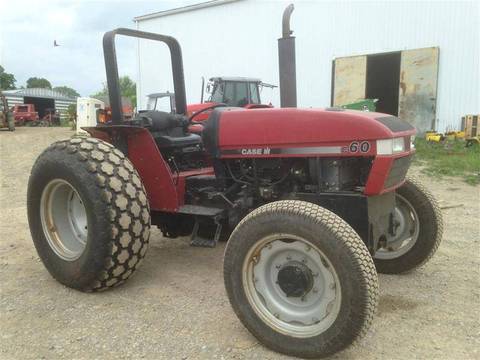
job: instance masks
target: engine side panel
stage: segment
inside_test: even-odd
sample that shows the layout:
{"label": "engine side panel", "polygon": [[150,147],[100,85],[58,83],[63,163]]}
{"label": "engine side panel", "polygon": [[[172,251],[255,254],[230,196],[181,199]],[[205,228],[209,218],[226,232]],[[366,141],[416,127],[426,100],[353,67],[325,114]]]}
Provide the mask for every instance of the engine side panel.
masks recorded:
{"label": "engine side panel", "polygon": [[[410,136],[415,134],[415,129],[408,123],[389,115],[371,112],[312,109],[260,109],[247,111],[235,108],[217,109],[212,113],[202,134],[204,146],[213,158],[229,159],[316,158],[329,158],[333,160],[340,158],[362,158],[371,160],[371,169],[367,183],[359,186],[365,186],[364,195],[377,195],[393,190],[402,184],[409,162],[397,160],[403,157],[410,157],[414,151],[410,146]],[[403,152],[392,155],[377,155],[377,140],[404,137],[405,147]],[[394,176],[389,175],[391,170],[395,172]],[[326,178],[325,182],[332,182]],[[331,172],[334,177],[339,177]]]}

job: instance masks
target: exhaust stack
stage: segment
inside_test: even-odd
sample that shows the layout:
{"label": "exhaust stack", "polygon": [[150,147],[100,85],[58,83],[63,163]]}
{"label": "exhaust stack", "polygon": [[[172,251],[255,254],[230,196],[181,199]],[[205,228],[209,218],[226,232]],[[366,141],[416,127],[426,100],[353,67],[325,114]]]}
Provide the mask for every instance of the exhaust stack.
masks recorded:
{"label": "exhaust stack", "polygon": [[282,38],[278,39],[279,69],[280,96],[281,100],[281,107],[297,107],[296,80],[296,67],[295,44],[295,37],[290,35],[294,32],[290,28],[290,17],[295,5],[291,4],[284,10],[282,21]]}

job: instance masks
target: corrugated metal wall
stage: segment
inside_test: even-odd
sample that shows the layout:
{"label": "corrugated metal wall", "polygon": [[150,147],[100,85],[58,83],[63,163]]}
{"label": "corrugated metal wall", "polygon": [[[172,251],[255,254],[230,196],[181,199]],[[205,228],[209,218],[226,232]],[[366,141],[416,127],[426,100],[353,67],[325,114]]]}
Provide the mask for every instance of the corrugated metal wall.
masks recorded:
{"label": "corrugated metal wall", "polygon": [[[64,119],[68,117],[67,110],[68,110],[68,106],[72,104],[76,106],[76,100],[61,100],[55,99],[55,108],[60,114],[60,118]],[[7,95],[5,96],[7,100],[9,107],[13,107],[15,105],[24,103],[24,99],[23,96]]]}
{"label": "corrugated metal wall", "polygon": [[[437,129],[441,131],[451,128],[459,128],[462,114],[480,113],[480,64],[479,60],[480,44],[480,1],[418,1],[414,2],[386,1],[356,1],[352,2],[328,1],[295,1],[295,10],[292,16],[292,27],[297,38],[297,70],[298,104],[304,107],[318,107],[330,104],[332,59],[336,57],[437,46],[440,50],[437,113]],[[277,39],[281,34],[281,15],[286,5],[291,2],[243,0],[223,5],[153,19],[138,21],[138,29],[172,35],[179,39],[183,50],[188,102],[199,102],[201,76],[231,75],[260,77],[265,82],[278,83]],[[138,98],[141,105],[146,106],[146,94],[160,91],[173,90],[168,52],[164,46],[155,46],[150,42],[140,42],[138,49],[139,63]],[[279,104],[278,89],[273,96],[274,106]],[[268,98],[269,90],[265,89],[264,94]]]}
{"label": "corrugated metal wall", "polygon": [[59,110],[60,116],[63,120],[64,119],[68,117],[68,115],[67,111],[69,106],[72,105],[76,105],[76,101],[64,100],[55,100],[55,107],[58,112]]}

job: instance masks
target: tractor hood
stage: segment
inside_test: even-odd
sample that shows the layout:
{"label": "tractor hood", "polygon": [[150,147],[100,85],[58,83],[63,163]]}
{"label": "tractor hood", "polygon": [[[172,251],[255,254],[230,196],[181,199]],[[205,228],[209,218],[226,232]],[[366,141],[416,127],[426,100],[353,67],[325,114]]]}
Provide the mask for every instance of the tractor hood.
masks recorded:
{"label": "tractor hood", "polygon": [[[201,103],[189,104],[187,106],[187,115],[190,116],[194,114],[215,104],[214,102],[203,102],[205,103]],[[205,111],[195,117],[195,121],[202,121],[206,120],[211,112],[212,111]]]}
{"label": "tractor hood", "polygon": [[[238,108],[221,108],[212,112],[206,125],[202,136],[206,149],[216,157],[222,157],[272,155],[284,156],[286,154],[304,156],[321,154],[325,156],[351,155],[355,156],[376,155],[377,140],[404,137],[410,150],[410,136],[415,134],[415,128],[408,123],[393,116],[381,113],[347,110],[334,108],[318,109],[277,108],[245,110]],[[407,152],[407,144],[403,149]]]}

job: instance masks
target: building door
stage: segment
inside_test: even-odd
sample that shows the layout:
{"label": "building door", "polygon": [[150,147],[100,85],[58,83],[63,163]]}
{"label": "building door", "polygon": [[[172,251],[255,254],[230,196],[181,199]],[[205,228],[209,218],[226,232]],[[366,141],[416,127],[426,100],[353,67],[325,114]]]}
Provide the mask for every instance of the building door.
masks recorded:
{"label": "building door", "polygon": [[376,111],[397,116],[398,116],[399,100],[400,67],[401,59],[401,52],[394,52],[390,53],[367,55],[366,93],[366,98],[371,99],[377,99],[376,106]]}
{"label": "building door", "polygon": [[406,120],[416,127],[419,133],[436,128],[436,107],[437,91],[438,71],[439,47],[433,47],[427,48],[402,51],[401,58],[399,94],[399,117]]}
{"label": "building door", "polygon": [[333,60],[332,83],[332,96],[331,105],[336,106],[343,105],[367,98],[378,99],[377,106],[377,111],[398,116],[415,126],[420,134],[435,128],[438,69],[439,47],[433,47],[395,52],[338,58]]}
{"label": "building door", "polygon": [[41,119],[46,115],[46,111],[49,109],[55,110],[55,103],[54,99],[47,98],[33,97],[24,97],[24,104],[33,104],[36,112],[38,112],[39,118]]}

